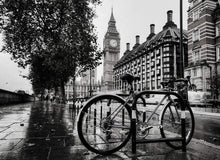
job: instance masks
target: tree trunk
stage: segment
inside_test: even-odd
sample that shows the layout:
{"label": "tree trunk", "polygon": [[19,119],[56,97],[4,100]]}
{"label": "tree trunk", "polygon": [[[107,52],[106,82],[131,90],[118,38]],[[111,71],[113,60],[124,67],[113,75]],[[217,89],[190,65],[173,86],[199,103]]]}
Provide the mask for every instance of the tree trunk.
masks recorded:
{"label": "tree trunk", "polygon": [[72,79],[73,85],[73,98],[74,100],[77,96],[75,84],[76,77],[74,75]]}
{"label": "tree trunk", "polygon": [[62,101],[61,99],[62,103],[66,104],[64,103],[66,103],[65,90],[64,83],[65,82],[61,81],[61,91]]}

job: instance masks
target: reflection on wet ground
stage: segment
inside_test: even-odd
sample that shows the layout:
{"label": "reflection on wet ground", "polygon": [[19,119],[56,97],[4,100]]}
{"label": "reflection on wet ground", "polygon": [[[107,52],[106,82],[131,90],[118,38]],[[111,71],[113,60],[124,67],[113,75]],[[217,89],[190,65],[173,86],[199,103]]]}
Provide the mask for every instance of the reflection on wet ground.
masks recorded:
{"label": "reflection on wet ground", "polygon": [[0,160],[43,160],[47,159],[56,160],[76,160],[89,159],[98,160],[111,159],[115,160],[128,159],[132,160],[157,159],[185,159],[183,160],[199,159],[204,160],[212,157],[212,159],[220,159],[220,148],[213,146],[205,145],[199,141],[193,141],[187,148],[187,152],[176,151],[168,147],[165,143],[153,144],[141,144],[137,146],[137,153],[132,155],[131,148],[131,144],[130,142],[118,152],[109,156],[103,156],[95,154],[89,151],[81,144],[76,131],[77,114],[79,110],[73,108],[72,106],[59,104],[54,104],[46,102],[38,102],[36,103],[32,103],[3,107],[0,108]]}

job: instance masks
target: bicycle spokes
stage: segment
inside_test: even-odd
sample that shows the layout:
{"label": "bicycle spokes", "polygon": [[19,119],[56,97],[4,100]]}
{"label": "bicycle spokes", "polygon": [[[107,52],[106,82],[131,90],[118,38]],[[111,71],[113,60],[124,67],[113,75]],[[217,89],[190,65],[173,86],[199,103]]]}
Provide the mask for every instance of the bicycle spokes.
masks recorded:
{"label": "bicycle spokes", "polygon": [[87,147],[97,153],[108,153],[123,146],[130,136],[131,120],[130,113],[127,107],[124,106],[124,102],[117,98],[118,97],[106,97],[100,98],[84,107],[81,112],[80,119],[81,123],[79,125],[79,133],[82,136],[80,137]]}

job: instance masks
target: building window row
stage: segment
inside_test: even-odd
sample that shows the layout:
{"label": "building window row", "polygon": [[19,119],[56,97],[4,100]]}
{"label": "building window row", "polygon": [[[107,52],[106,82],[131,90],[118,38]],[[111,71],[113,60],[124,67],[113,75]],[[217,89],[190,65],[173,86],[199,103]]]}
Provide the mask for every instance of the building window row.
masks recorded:
{"label": "building window row", "polygon": [[220,24],[217,24],[215,28],[215,32],[216,36],[220,36]]}
{"label": "building window row", "polygon": [[193,59],[193,62],[197,62],[201,60],[201,56],[200,53],[201,55],[200,50],[195,50],[193,53],[193,57],[192,55]]}
{"label": "building window row", "polygon": [[193,14],[193,21],[198,20],[200,16],[200,9],[199,11],[198,9],[194,11]]}
{"label": "building window row", "polygon": [[220,61],[220,46],[219,46],[217,47],[216,48],[216,61]]}
{"label": "building window row", "polygon": [[192,40],[194,41],[198,41],[200,38],[200,34],[199,29],[195,29],[192,34]]}

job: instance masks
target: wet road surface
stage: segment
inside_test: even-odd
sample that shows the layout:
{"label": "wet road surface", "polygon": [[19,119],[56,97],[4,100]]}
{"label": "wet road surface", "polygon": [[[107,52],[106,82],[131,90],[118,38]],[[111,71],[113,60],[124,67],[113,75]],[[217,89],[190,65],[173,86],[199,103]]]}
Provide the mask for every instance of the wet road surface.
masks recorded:
{"label": "wet road surface", "polygon": [[199,139],[201,139],[213,144],[220,146],[220,116],[216,116],[202,115],[195,114],[195,127],[196,125],[195,129],[194,138]]}
{"label": "wet road surface", "polygon": [[137,154],[132,154],[131,149],[131,143],[129,142],[124,148],[112,155],[108,156],[100,156],[89,151],[81,144],[76,131],[76,123],[78,110],[74,109],[68,105],[55,104],[44,102],[39,102],[35,103],[31,103],[4,107],[0,107],[0,160],[44,160],[48,159],[53,160],[77,160],[92,159],[97,160],[112,159],[116,160],[125,159],[135,160],[154,159],[167,159],[172,160],[176,159],[191,160],[198,159],[203,160],[220,159],[220,147],[200,140],[193,139],[191,143],[187,147],[187,152],[183,152],[180,150],[174,150],[166,145],[165,143],[143,144],[137,144]]}

